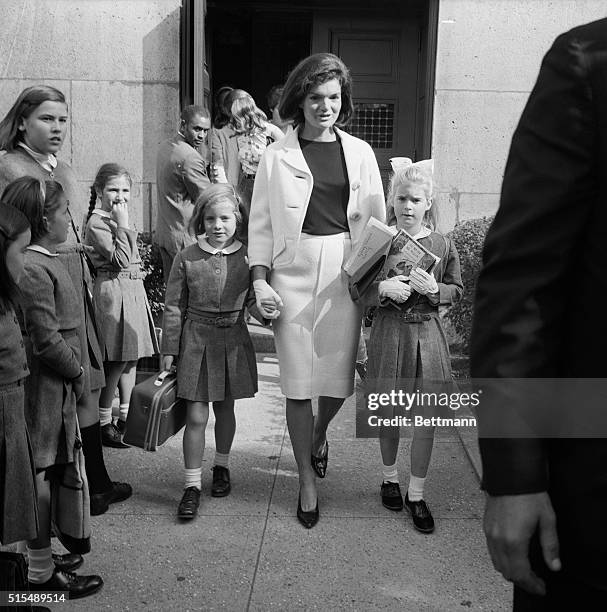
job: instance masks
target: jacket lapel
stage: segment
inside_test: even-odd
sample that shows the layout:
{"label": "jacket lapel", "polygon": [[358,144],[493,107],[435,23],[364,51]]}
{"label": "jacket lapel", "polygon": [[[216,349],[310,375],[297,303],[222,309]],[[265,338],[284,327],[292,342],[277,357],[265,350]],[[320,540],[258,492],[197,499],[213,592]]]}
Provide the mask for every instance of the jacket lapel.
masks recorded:
{"label": "jacket lapel", "polygon": [[356,209],[356,205],[358,200],[358,191],[360,187],[360,178],[361,156],[356,140],[348,134],[337,128],[334,128],[341,140],[348,175],[349,189],[349,199],[347,209],[348,217],[352,211]]}
{"label": "jacket lapel", "polygon": [[306,162],[298,142],[298,130],[297,128],[290,131],[289,132],[283,141],[283,147],[285,151],[283,159],[284,163],[290,166],[298,172],[304,173],[311,178],[312,176],[311,172]]}

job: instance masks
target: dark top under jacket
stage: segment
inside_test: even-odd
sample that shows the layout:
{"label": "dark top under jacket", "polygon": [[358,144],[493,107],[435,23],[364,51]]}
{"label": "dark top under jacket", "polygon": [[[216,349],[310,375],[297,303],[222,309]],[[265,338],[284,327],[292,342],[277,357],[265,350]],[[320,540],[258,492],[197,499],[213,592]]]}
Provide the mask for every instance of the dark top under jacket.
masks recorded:
{"label": "dark top under jacket", "polygon": [[349,184],[345,159],[342,146],[339,138],[332,142],[321,142],[305,140],[299,137],[302,153],[314,179],[313,187],[301,232],[316,235],[331,235],[349,231],[347,216],[347,208],[349,197]]}

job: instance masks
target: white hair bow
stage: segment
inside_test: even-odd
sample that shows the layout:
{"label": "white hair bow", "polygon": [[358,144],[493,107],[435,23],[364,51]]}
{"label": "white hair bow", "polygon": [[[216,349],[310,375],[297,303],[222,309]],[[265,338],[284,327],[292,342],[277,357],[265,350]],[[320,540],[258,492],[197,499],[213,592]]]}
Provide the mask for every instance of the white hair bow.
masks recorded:
{"label": "white hair bow", "polygon": [[410,166],[417,167],[423,172],[433,177],[434,169],[434,159],[421,160],[417,162],[413,162],[410,158],[404,157],[395,157],[389,159],[393,172],[403,170]]}

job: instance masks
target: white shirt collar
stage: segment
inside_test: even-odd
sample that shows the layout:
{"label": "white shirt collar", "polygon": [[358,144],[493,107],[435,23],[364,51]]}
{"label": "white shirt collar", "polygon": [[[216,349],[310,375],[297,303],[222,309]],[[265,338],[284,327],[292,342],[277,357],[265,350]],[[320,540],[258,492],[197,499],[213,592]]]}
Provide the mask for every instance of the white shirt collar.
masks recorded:
{"label": "white shirt collar", "polygon": [[430,235],[431,231],[428,227],[424,226],[423,225],[421,229],[416,235],[412,236],[413,239],[418,240],[422,238],[424,238]]}
{"label": "white shirt collar", "polygon": [[57,158],[52,154],[42,154],[33,150],[22,141],[17,144],[21,147],[32,157],[46,170],[52,173],[57,166]]}
{"label": "white shirt collar", "polygon": [[96,214],[103,217],[107,218],[111,218],[111,213],[109,212],[99,208],[95,208],[92,212],[92,214]]}
{"label": "white shirt collar", "polygon": [[45,248],[39,245],[33,244],[35,245],[30,245],[26,248],[29,250],[38,252],[51,257],[56,257],[59,255],[56,253],[51,253]]}
{"label": "white shirt collar", "polygon": [[215,254],[220,253],[226,255],[233,253],[237,251],[241,248],[242,244],[239,240],[235,239],[229,246],[223,249],[218,249],[210,245],[206,238],[206,234],[202,234],[197,236],[197,242],[199,247],[204,251],[214,255]]}

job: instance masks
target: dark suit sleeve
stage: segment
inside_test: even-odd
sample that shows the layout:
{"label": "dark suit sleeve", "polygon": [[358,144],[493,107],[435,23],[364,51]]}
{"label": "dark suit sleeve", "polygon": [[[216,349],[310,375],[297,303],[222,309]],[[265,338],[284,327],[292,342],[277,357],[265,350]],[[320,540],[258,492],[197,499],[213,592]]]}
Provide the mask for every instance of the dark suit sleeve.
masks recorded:
{"label": "dark suit sleeve", "polygon": [[195,203],[200,194],[208,187],[210,186],[210,182],[206,172],[205,160],[197,153],[195,155],[191,155],[184,161],[183,170],[183,178],[185,186],[191,198],[193,203]]}
{"label": "dark suit sleeve", "polygon": [[[474,378],[558,378],[566,322],[567,296],[575,291],[569,280],[575,265],[574,249],[582,244],[597,188],[596,170],[593,165],[596,128],[592,94],[586,63],[586,49],[571,32],[559,37],[545,57],[537,80],[513,137],[502,188],[500,207],[485,242],[482,269],[478,281],[471,346],[471,372]],[[508,439],[483,437],[490,426],[491,412],[483,411],[479,410],[480,449],[483,462],[483,487],[492,495],[532,493],[547,490],[548,480],[545,440],[538,438]],[[500,411],[533,410],[533,405],[500,405]]]}

